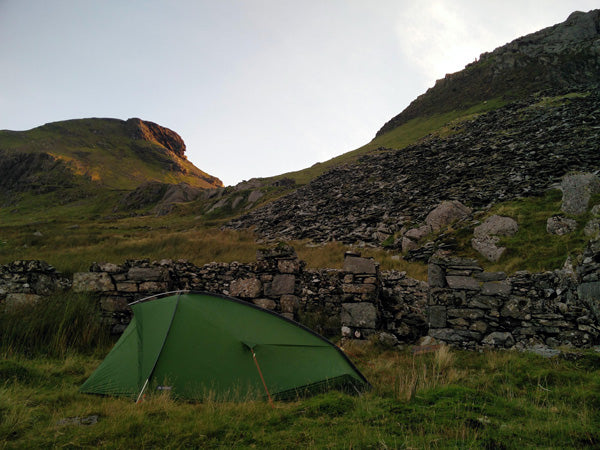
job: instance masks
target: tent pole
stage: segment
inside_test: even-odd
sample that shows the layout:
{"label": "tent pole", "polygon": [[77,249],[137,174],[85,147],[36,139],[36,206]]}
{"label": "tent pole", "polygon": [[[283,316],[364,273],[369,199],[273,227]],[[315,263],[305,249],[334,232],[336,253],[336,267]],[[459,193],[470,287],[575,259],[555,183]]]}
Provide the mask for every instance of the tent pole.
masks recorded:
{"label": "tent pole", "polygon": [[149,382],[149,378],[147,378],[136,400],[136,404],[139,403],[142,397],[142,395],[146,388]]}
{"label": "tent pole", "polygon": [[267,394],[269,402],[269,403],[273,409],[274,407],[273,401],[272,399],[268,389],[261,370],[259,365],[254,351],[252,347],[251,349],[252,355],[259,374],[265,390]]}

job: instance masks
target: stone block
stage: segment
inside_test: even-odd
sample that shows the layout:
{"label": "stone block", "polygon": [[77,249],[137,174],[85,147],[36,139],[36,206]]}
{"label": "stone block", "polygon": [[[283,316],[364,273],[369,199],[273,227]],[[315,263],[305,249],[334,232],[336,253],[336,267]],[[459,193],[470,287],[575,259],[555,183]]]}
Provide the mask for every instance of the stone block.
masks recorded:
{"label": "stone block", "polygon": [[148,282],[143,282],[139,284],[139,292],[163,292],[167,290],[168,286],[166,282],[146,281]]}
{"label": "stone block", "polygon": [[126,282],[120,282],[116,283],[116,285],[117,291],[122,292],[138,292],[138,287],[137,283],[129,281],[124,281]]}
{"label": "stone block", "polygon": [[486,322],[482,321],[475,321],[469,328],[470,330],[478,332],[483,334],[488,330],[488,326]]}
{"label": "stone block", "polygon": [[506,280],[507,276],[505,272],[479,272],[474,275],[474,279],[475,278],[480,281],[484,282],[497,281],[501,281]]}
{"label": "stone block", "polygon": [[366,258],[350,255],[346,255],[344,260],[343,269],[346,272],[357,274],[376,274],[378,268],[375,262],[372,258]]}
{"label": "stone block", "polygon": [[96,273],[84,272],[73,273],[73,286],[72,288],[74,292],[110,292],[115,290],[115,287],[109,275],[103,272]]}
{"label": "stone block", "polygon": [[245,278],[231,281],[230,286],[230,295],[234,297],[245,298],[256,298],[260,296],[262,292],[262,284],[260,280],[256,278]]}
{"label": "stone block", "polygon": [[377,308],[372,303],[363,302],[359,303],[342,303],[341,320],[342,325],[350,327],[369,328],[375,328],[377,321]]}
{"label": "stone block", "polygon": [[41,299],[41,296],[35,294],[21,293],[9,293],[6,297],[4,304],[6,310],[8,311],[14,308],[18,308],[22,306],[29,305],[36,303]]}
{"label": "stone block", "polygon": [[342,291],[346,294],[367,294],[375,292],[377,288],[374,284],[342,284]]}
{"label": "stone block", "polygon": [[279,273],[289,274],[298,273],[300,270],[300,261],[296,259],[295,260],[289,259],[283,259],[277,261],[277,265]]}
{"label": "stone block", "polygon": [[456,330],[449,328],[441,328],[439,329],[430,329],[428,335],[436,339],[441,341],[453,343],[462,344],[474,341],[478,342],[481,338],[481,334],[472,331],[464,330]]}
{"label": "stone block", "polygon": [[134,267],[128,270],[127,276],[129,280],[136,281],[155,281],[164,280],[164,274],[162,270],[157,268],[140,268]]}
{"label": "stone block", "polygon": [[98,272],[117,273],[121,271],[120,267],[118,265],[111,263],[99,263],[94,266],[94,270],[91,271]]}
{"label": "stone block", "polygon": [[507,281],[491,281],[487,282],[484,282],[481,288],[481,294],[484,295],[494,296],[497,295],[504,296],[508,296],[511,292],[511,284]]}
{"label": "stone block", "polygon": [[428,266],[428,283],[430,287],[437,287],[442,288],[447,286],[444,270],[440,266],[436,264],[430,263]]}
{"label": "stone block", "polygon": [[270,289],[269,295],[274,296],[279,296],[287,294],[294,294],[295,288],[295,283],[296,279],[294,275],[288,274],[279,274],[274,276],[271,284]]}
{"label": "stone block", "polygon": [[101,307],[104,311],[111,312],[118,312],[131,311],[131,309],[128,305],[128,302],[126,298],[117,296],[112,296],[110,297],[102,298],[100,302]]}
{"label": "stone block", "polygon": [[502,347],[507,348],[513,346],[515,342],[514,338],[511,333],[507,332],[492,332],[485,337],[482,341],[482,344],[491,346],[496,347]]}
{"label": "stone block", "polygon": [[457,276],[446,276],[446,281],[448,285],[451,289],[474,290],[480,290],[480,282],[473,277]]}
{"label": "stone block", "polygon": [[446,327],[446,321],[447,317],[446,312],[446,306],[430,306],[429,309],[429,328],[442,328]]}
{"label": "stone block", "polygon": [[587,211],[590,198],[594,194],[600,192],[600,179],[594,174],[590,173],[569,174],[562,179],[561,187],[563,194],[561,210],[566,213],[576,215],[580,215]]}
{"label": "stone block", "polygon": [[285,313],[294,313],[297,309],[300,301],[299,297],[293,295],[285,294],[287,295],[282,295],[280,299],[281,311]]}
{"label": "stone block", "polygon": [[267,299],[261,298],[259,299],[254,299],[253,302],[256,305],[264,309],[270,310],[274,310],[276,307],[276,302],[270,299]]}
{"label": "stone block", "polygon": [[478,309],[455,308],[451,308],[447,310],[447,316],[450,317],[461,318],[473,320],[479,319],[485,316],[484,312]]}
{"label": "stone block", "polygon": [[529,299],[525,298],[512,298],[506,302],[500,313],[502,317],[509,317],[523,320],[529,313],[529,308],[531,303]]}

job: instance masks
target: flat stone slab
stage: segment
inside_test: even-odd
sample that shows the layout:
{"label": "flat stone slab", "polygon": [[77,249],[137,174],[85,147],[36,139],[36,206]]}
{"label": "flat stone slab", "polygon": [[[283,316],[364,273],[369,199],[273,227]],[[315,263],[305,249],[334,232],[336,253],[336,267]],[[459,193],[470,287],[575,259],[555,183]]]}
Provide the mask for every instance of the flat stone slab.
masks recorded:
{"label": "flat stone slab", "polygon": [[101,273],[87,272],[79,272],[73,274],[73,286],[72,288],[74,292],[110,292],[116,290],[110,277],[107,273],[99,272]]}
{"label": "flat stone slab", "polygon": [[475,290],[480,290],[480,282],[473,277],[463,276],[446,276],[446,281],[448,285],[452,289]]}
{"label": "flat stone slab", "polygon": [[372,303],[364,302],[359,303],[346,303],[342,304],[341,320],[341,324],[348,327],[369,328],[375,328],[377,320],[377,309]]}
{"label": "flat stone slab", "polygon": [[347,272],[358,274],[377,274],[377,266],[375,262],[372,258],[366,258],[348,255],[346,255],[343,266],[343,270]]}

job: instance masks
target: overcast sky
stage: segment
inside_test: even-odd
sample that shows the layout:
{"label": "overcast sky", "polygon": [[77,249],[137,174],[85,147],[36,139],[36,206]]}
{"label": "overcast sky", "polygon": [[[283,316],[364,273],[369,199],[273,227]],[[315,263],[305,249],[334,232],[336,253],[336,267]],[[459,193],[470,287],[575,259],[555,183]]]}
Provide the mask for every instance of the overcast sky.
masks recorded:
{"label": "overcast sky", "polygon": [[482,54],[525,34],[564,21],[573,10],[588,11],[598,7],[598,1],[573,0],[269,0],[0,0],[0,129],[23,130],[59,120],[88,117],[141,118],[173,129],[186,141],[188,160],[228,185],[253,177],[270,176],[304,168],[369,143],[381,126],[447,73],[458,71]]}

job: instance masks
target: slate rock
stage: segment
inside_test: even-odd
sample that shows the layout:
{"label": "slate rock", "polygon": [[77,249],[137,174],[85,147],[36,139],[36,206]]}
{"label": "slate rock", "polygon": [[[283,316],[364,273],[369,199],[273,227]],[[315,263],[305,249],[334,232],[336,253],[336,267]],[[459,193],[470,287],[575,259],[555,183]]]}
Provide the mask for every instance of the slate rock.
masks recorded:
{"label": "slate rock", "polygon": [[479,238],[487,236],[511,236],[518,232],[518,224],[513,218],[496,215],[492,215],[486,219],[483,223],[474,229],[474,237]]}
{"label": "slate rock", "polygon": [[462,204],[460,201],[454,200],[450,201],[445,201],[441,203],[428,214],[424,222],[430,227],[433,232],[438,231],[456,221],[467,217],[471,214],[472,209]]}
{"label": "slate rock", "polygon": [[556,215],[551,217],[547,219],[547,224],[546,229],[548,233],[558,235],[565,235],[573,232],[577,227],[577,223],[575,220]]}
{"label": "slate rock", "polygon": [[600,180],[597,175],[590,173],[577,173],[566,175],[563,179],[561,185],[563,196],[561,210],[568,214],[579,215],[583,214],[587,211],[590,198],[592,194],[600,193]]}
{"label": "slate rock", "polygon": [[342,325],[350,327],[369,328],[375,328],[376,326],[378,314],[377,309],[372,303],[364,302],[359,303],[342,303],[341,320]]}

